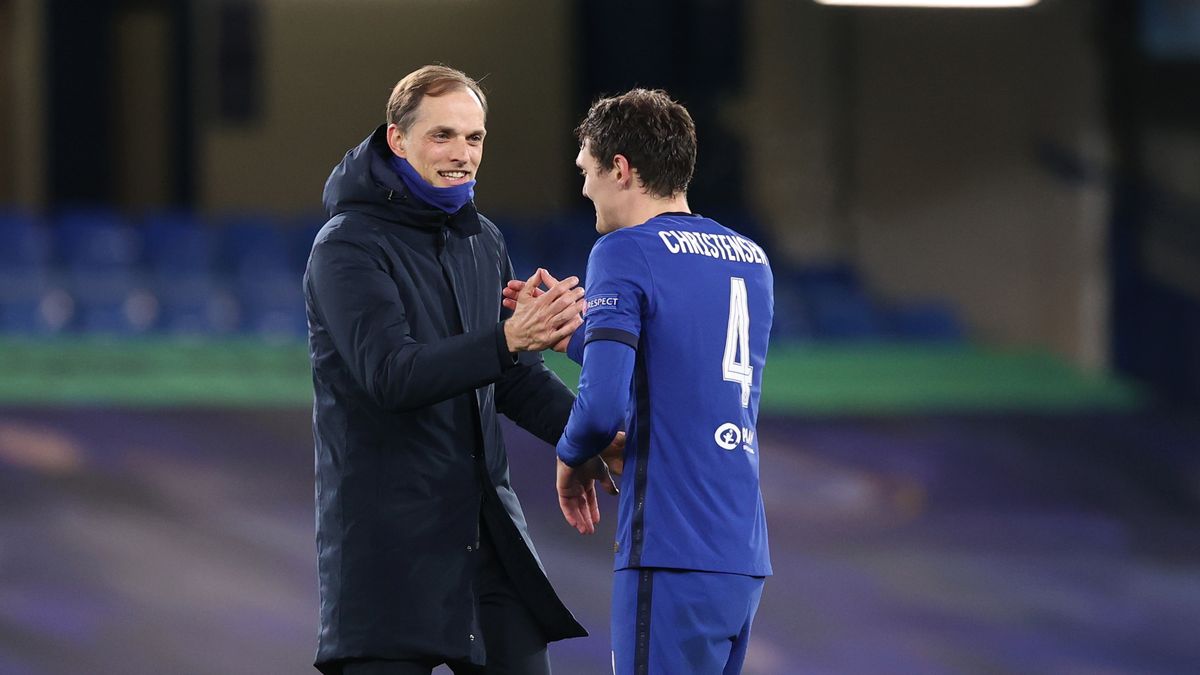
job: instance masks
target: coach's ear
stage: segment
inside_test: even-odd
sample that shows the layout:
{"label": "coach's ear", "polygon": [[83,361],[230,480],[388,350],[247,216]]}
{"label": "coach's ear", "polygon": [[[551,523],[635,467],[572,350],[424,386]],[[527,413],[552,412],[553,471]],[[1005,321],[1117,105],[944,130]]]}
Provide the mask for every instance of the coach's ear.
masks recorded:
{"label": "coach's ear", "polygon": [[394,155],[399,157],[406,158],[407,154],[405,143],[405,135],[396,124],[388,124],[386,131],[386,139],[388,144]]}
{"label": "coach's ear", "polygon": [[625,189],[629,188],[633,183],[633,173],[628,160],[623,154],[615,154],[613,160],[612,173],[620,188]]}

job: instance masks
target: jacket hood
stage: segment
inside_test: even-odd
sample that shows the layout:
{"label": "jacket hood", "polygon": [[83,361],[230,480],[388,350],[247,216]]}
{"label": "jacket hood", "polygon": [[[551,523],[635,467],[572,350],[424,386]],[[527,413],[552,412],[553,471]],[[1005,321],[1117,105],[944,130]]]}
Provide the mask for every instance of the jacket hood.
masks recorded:
{"label": "jacket hood", "polygon": [[469,202],[452,216],[414,197],[387,161],[392,153],[386,142],[386,125],[381,125],[356,147],[349,150],[327,179],[323,194],[323,202],[328,218],[347,212],[360,212],[388,221],[428,227],[451,226],[465,234],[474,234],[481,230],[474,202]]}

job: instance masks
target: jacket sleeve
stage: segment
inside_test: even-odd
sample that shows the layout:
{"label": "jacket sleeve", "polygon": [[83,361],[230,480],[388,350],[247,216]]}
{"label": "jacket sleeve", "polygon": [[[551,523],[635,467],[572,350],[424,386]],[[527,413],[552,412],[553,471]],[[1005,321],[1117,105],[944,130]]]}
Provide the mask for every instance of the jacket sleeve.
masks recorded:
{"label": "jacket sleeve", "polygon": [[557,443],[566,425],[575,397],[567,386],[546,366],[540,354],[527,352],[519,355],[519,365],[505,373],[503,377],[497,381],[495,390],[497,411],[507,416],[524,429],[553,446]]}
{"label": "jacket sleeve", "polygon": [[324,240],[315,246],[310,260],[308,284],[315,310],[352,377],[373,402],[385,409],[412,410],[436,403],[496,381],[506,368],[512,369],[512,360],[504,346],[502,323],[427,343],[419,343],[411,337],[405,309],[393,281],[381,258],[364,245],[345,240]]}

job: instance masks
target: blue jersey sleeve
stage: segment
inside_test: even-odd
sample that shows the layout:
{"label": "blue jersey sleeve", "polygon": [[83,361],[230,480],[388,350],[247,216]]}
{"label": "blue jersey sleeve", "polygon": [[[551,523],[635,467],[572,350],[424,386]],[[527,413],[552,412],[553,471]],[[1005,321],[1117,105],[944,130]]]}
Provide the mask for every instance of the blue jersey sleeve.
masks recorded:
{"label": "blue jersey sleeve", "polygon": [[569,420],[556,448],[558,456],[570,466],[579,466],[606,448],[624,424],[630,396],[630,383],[633,373],[636,351],[617,341],[599,340],[590,343],[585,347],[578,395],[574,403]]}
{"label": "blue jersey sleeve", "polygon": [[619,231],[598,239],[589,257],[587,276],[587,307],[584,326],[574,334],[568,347],[568,356],[582,364],[579,391],[569,421],[557,448],[560,459],[572,466],[578,466],[603,450],[624,424],[630,395],[630,386],[642,325],[642,318],[647,309],[651,281],[645,257],[634,238]]}
{"label": "blue jersey sleeve", "polygon": [[566,354],[571,360],[577,364],[582,365],[586,331],[587,325],[585,320],[573,334],[568,343]]}
{"label": "blue jersey sleeve", "polygon": [[588,260],[584,344],[599,340],[612,340],[637,348],[641,332],[643,317],[652,310],[648,299],[653,297],[651,290],[652,280],[645,256],[634,237],[620,230],[599,239],[593,248]]}

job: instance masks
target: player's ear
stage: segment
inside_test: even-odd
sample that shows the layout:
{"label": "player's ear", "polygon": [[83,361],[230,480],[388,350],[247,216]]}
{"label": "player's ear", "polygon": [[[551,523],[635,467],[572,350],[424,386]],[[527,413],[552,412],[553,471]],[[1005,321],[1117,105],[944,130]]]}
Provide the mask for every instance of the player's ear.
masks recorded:
{"label": "player's ear", "polygon": [[615,154],[613,160],[612,172],[613,171],[616,179],[622,188],[629,187],[632,177],[632,171],[628,160],[623,154]]}

